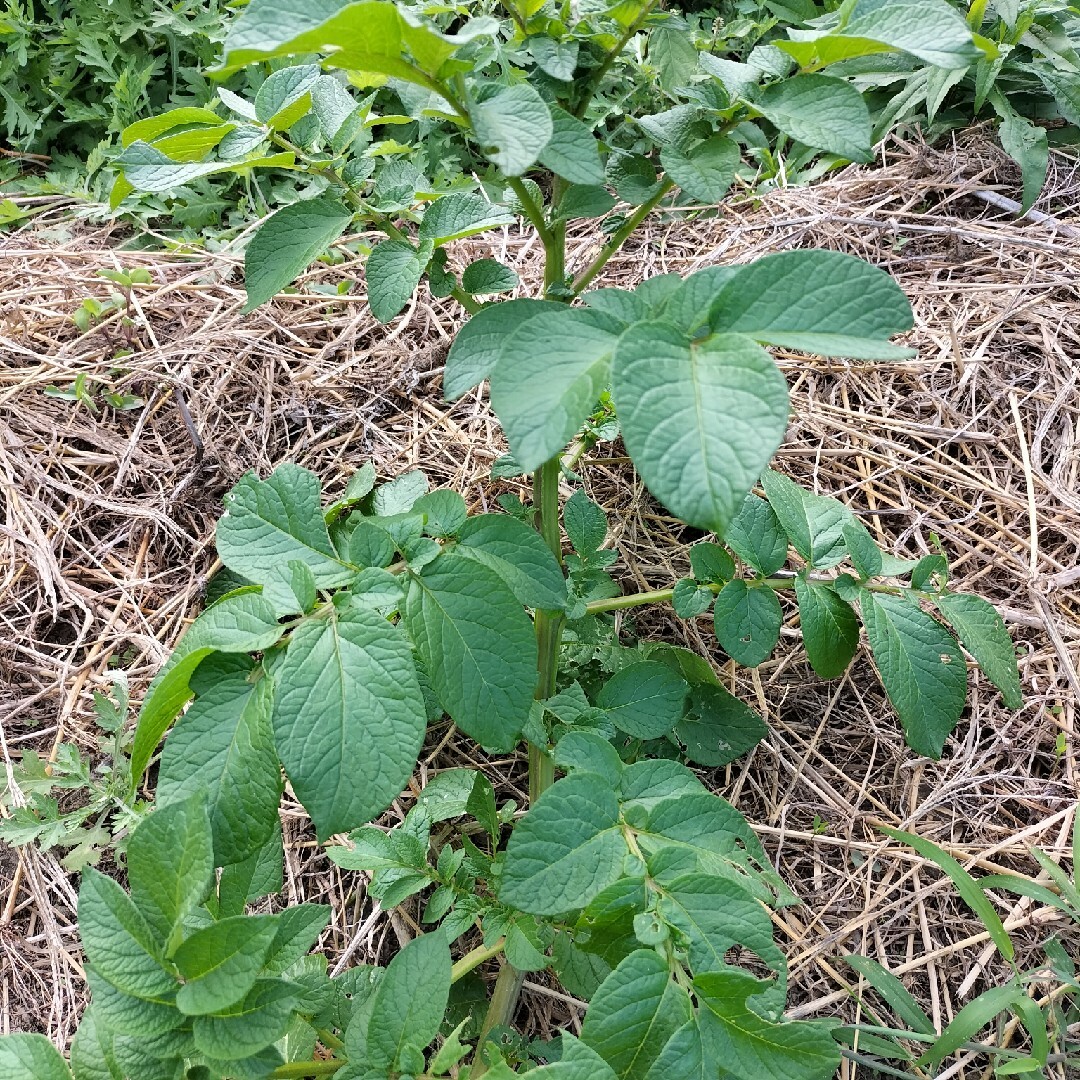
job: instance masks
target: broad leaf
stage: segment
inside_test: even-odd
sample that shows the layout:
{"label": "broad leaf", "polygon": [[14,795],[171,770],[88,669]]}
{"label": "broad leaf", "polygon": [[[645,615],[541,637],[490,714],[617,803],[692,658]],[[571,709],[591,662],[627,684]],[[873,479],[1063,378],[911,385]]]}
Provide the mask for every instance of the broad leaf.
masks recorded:
{"label": "broad leaf", "polygon": [[753,105],[780,130],[797,141],[854,161],[872,161],[871,120],[867,106],[858,90],[845,80],[818,74],[803,74],[768,85],[753,101]]}
{"label": "broad leaf", "polygon": [[561,1056],[558,1061],[533,1070],[537,1080],[599,1080],[618,1080],[618,1076],[597,1052],[569,1033],[565,1031],[560,1038]]}
{"label": "broad leaf", "polygon": [[279,819],[267,840],[256,853],[241,863],[231,864],[222,868],[218,884],[218,917],[242,914],[247,904],[281,891],[283,884],[283,863],[284,857],[281,825]]}
{"label": "broad leaf", "polygon": [[300,65],[285,68],[272,72],[261,85],[254,101],[254,107],[257,120],[273,129],[287,130],[309,110],[311,105],[311,91],[322,76],[318,65]]}
{"label": "broad leaf", "polygon": [[499,888],[500,901],[535,915],[555,915],[584,907],[594,896],[621,876],[622,864],[628,850],[619,828],[618,802],[610,788],[591,773],[573,773],[544,792],[514,830],[508,845]]}
{"label": "broad leaf", "polygon": [[613,675],[602,687],[597,699],[597,705],[605,710],[616,727],[635,738],[646,739],[659,738],[669,733],[683,715],[688,689],[687,683],[668,666],[656,661],[645,660],[632,664]]}
{"label": "broad leaf", "polygon": [[1008,632],[1000,616],[991,604],[978,596],[948,593],[935,597],[933,602],[955,631],[964,647],[972,654],[987,677],[1001,691],[1004,704],[1011,709],[1019,709],[1023,703],[1015,650]]}
{"label": "broad leaf", "polygon": [[531,622],[510,588],[493,569],[455,551],[446,551],[410,579],[405,606],[405,624],[441,704],[463,731],[490,750],[506,751],[516,742],[529,713],[537,663],[536,641]]}
{"label": "broad leaf", "polygon": [[102,1027],[109,1032],[119,1034],[130,1034],[146,1037],[175,1030],[185,1024],[185,1017],[175,1006],[175,984],[168,993],[152,998],[135,997],[118,990],[88,964],[85,969],[93,1003],[92,1007]]}
{"label": "broad leaf", "polygon": [[573,184],[599,186],[604,184],[605,174],[600,158],[599,145],[591,130],[581,121],[556,105],[549,106],[551,116],[552,132],[550,139],[540,154],[538,160],[545,168]]}
{"label": "broad leaf", "polygon": [[213,839],[213,866],[223,866],[243,861],[257,853],[274,829],[280,795],[280,768],[274,744],[271,720],[274,687],[270,678],[255,671],[247,656],[208,657],[194,678],[197,698],[166,741],[160,764],[157,795],[162,806],[187,799],[197,792],[206,792]]}
{"label": "broad leaf", "polygon": [[725,585],[717,596],[713,611],[715,632],[720,643],[729,656],[744,666],[756,667],[769,656],[777,644],[782,622],[782,610],[774,591],[766,586],[750,588],[744,579],[736,578]]}
{"label": "broad leaf", "polygon": [[376,988],[367,1027],[367,1048],[369,1062],[380,1068],[390,1068],[400,1064],[401,1052],[407,1044],[422,1050],[438,1033],[447,1004],[451,982],[451,956],[442,931],[435,931],[414,939],[394,957]]}
{"label": "broad leaf", "polygon": [[183,942],[174,954],[174,961],[185,982],[177,994],[176,1003],[181,1012],[188,1015],[203,1015],[220,1012],[240,1002],[254,986],[276,932],[276,916],[233,916],[197,931]]}
{"label": "broad leaf", "polygon": [[706,1058],[721,1066],[730,1076],[745,1080],[760,1080],[763,1076],[775,1080],[827,1080],[834,1075],[840,1060],[839,1050],[831,1034],[832,1025],[826,1022],[767,1020],[749,1007],[746,1000],[768,989],[768,985],[737,969],[729,968],[724,971],[701,974],[693,980],[698,997],[705,1006],[699,1017],[706,1048]]}
{"label": "broad leaf", "polygon": [[707,684],[694,687],[688,713],[675,728],[675,734],[684,745],[687,758],[700,765],[715,767],[727,764],[751,749],[767,735],[768,729],[760,715],[721,686]]}
{"label": "broad leaf", "polygon": [[293,281],[335,240],[343,233],[351,220],[353,214],[333,194],[327,193],[311,199],[294,203],[275,212],[259,228],[245,250],[245,280],[247,299],[243,311],[248,312],[270,299]]}
{"label": "broad leaf", "polygon": [[788,399],[785,380],[766,353],[741,334],[719,334],[695,344],[665,322],[646,322],[630,328],[619,341],[613,363],[613,393],[627,450],[652,493],[675,514],[694,526],[723,533],[761,471],[780,445],[787,425]]}
{"label": "broad leaf", "polygon": [[621,1080],[644,1080],[651,1066],[666,1044],[693,1016],[687,991],[672,980],[667,961],[654,951],[638,950],[626,957],[604,981],[594,996],[582,1026],[581,1040],[602,1056]]}
{"label": "broad leaf", "polygon": [[577,489],[564,504],[564,528],[575,552],[586,558],[598,551],[607,537],[608,527],[606,516],[601,507],[587,497],[582,489]]}
{"label": "broad leaf", "polygon": [[829,587],[807,581],[803,576],[795,578],[795,590],[800,616],[804,646],[811,664],[818,675],[826,679],[836,678],[848,668],[858,646],[859,636],[858,624],[854,610]]}
{"label": "broad leaf", "polygon": [[566,306],[556,302],[527,299],[516,299],[486,307],[472,317],[458,333],[448,353],[444,378],[444,395],[447,400],[455,400],[490,376],[495,367],[508,336],[530,319],[545,311],[561,311]]}
{"label": "broad leaf", "polygon": [[427,240],[438,246],[482,232],[489,229],[514,223],[515,218],[505,207],[494,205],[478,194],[457,192],[435,200],[425,213],[418,231],[418,238],[422,241]]}
{"label": "broad leaf", "polygon": [[426,711],[409,644],[401,632],[373,610],[355,604],[342,610],[334,609],[326,618],[304,622],[295,631],[283,661],[275,670],[276,695],[273,712],[273,726],[278,752],[298,798],[311,815],[320,839],[370,821],[398,796],[411,775],[426,727]]}
{"label": "broad leaf", "polygon": [[176,929],[205,899],[213,882],[215,867],[210,819],[205,793],[200,790],[188,798],[165,806],[159,789],[159,807],[139,824],[132,834],[127,849],[128,878],[134,902],[161,941],[169,943]]}
{"label": "broad leaf", "polygon": [[723,198],[733,181],[739,161],[738,145],[731,139],[722,135],[715,135],[694,148],[685,151],[672,146],[665,146],[660,153],[660,161],[668,177],[693,199],[703,203],[717,203]]}
{"label": "broad leaf", "polygon": [[504,514],[486,514],[470,518],[460,529],[457,553],[485,564],[497,573],[511,590],[519,603],[528,608],[558,610],[566,604],[566,584],[561,570],[551,550],[539,534],[521,521]]}
{"label": "broad leaf", "polygon": [[523,471],[531,472],[561,450],[580,429],[609,381],[611,356],[623,326],[607,315],[594,310],[562,307],[559,311],[543,312],[525,322],[506,342],[491,378],[491,403],[506,433],[512,453]]}
{"label": "broad leaf", "polygon": [[943,626],[912,602],[902,597],[864,592],[861,600],[862,616],[877,669],[890,701],[900,717],[908,744],[917,752],[936,760],[940,757],[946,737],[952,732],[963,710],[966,697],[966,665],[956,642]]}
{"label": "broad leaf", "polygon": [[910,329],[913,325],[910,304],[891,276],[861,260],[837,252],[818,250],[797,250],[770,255],[742,267],[724,284],[710,308],[710,325],[715,333],[743,333],[762,343],[828,356],[891,360],[907,358],[914,353],[891,344],[887,338]]}
{"label": "broad leaf", "polygon": [[[71,1046],[70,1054],[71,1070],[76,1080],[126,1080],[112,1052],[113,1034],[98,1020],[96,1006],[91,1006],[83,1014]],[[19,1080],[52,1080],[47,1072],[20,1074],[17,1070],[13,1076]],[[0,1063],[7,1065],[1,1055]],[[6,1040],[0,1040],[1,1048]]]}
{"label": "broad leaf", "polygon": [[808,491],[782,474],[770,469],[762,474],[761,481],[773,511],[797,552],[814,568],[829,568],[845,558],[844,527],[851,519],[851,514],[843,504],[830,497],[817,495]]}
{"label": "broad leaf", "polygon": [[382,241],[374,247],[365,265],[368,299],[372,314],[379,322],[388,323],[401,312],[419,284],[428,262],[428,256],[404,240],[391,239]]}
{"label": "broad leaf", "polygon": [[462,288],[467,292],[474,295],[489,295],[512,291],[519,283],[518,275],[509,267],[494,259],[487,258],[474,261],[463,271],[461,280]]}
{"label": "broad leaf", "polygon": [[843,525],[842,534],[849,558],[861,580],[866,580],[881,573],[883,566],[882,552],[871,536],[865,525],[855,517],[850,517]]}
{"label": "broad leaf", "polygon": [[474,104],[470,110],[473,135],[489,159],[507,176],[520,176],[536,162],[553,135],[554,125],[548,106],[533,87],[527,83],[519,83],[512,86],[502,88],[482,101]]}
{"label": "broad leaf", "polygon": [[788,540],[770,503],[750,493],[746,498],[736,515],[728,524],[723,533],[724,542],[745,562],[763,576],[769,576],[784,566],[787,556]]}
{"label": "broad leaf", "polygon": [[257,582],[268,580],[278,567],[294,559],[305,564],[311,571],[317,586],[323,588],[346,584],[354,572],[340,561],[330,540],[320,505],[320,483],[315,474],[292,463],[284,463],[263,482],[253,473],[246,474],[226,497],[224,514],[217,524],[216,545],[223,562],[233,571]]}
{"label": "broad leaf", "polygon": [[92,868],[86,868],[79,891],[78,912],[80,932],[87,957],[97,973],[121,992],[142,998],[154,998],[171,994],[177,988],[174,978],[162,965],[160,940],[130,898],[116,882]]}
{"label": "broad leaf", "polygon": [[292,983],[275,979],[263,979],[258,981],[241,1001],[213,1015],[196,1016],[193,1028],[195,1044],[198,1049],[215,1060],[230,1061],[248,1057],[277,1041],[284,1035],[293,1019],[293,1011],[301,997],[301,988]]}
{"label": "broad leaf", "polygon": [[735,575],[735,565],[733,560],[725,549],[714,543],[705,542],[693,545],[689,551],[690,562],[695,577],[699,582],[716,584],[730,580]]}
{"label": "broad leaf", "polygon": [[[710,306],[722,287],[739,271],[735,266],[711,266],[689,275],[666,297],[655,314],[662,315],[665,321],[673,323],[692,336],[708,323]],[[646,313],[628,321],[648,318]]]}
{"label": "broad leaf", "polygon": [[6,1080],[71,1080],[71,1073],[57,1049],[43,1034],[14,1033],[0,1037],[0,1072]]}
{"label": "broad leaf", "polygon": [[260,167],[289,168],[294,166],[293,152],[285,152],[247,157],[237,160],[219,160],[179,163],[157,147],[138,140],[126,149],[111,162],[123,171],[123,176],[133,189],[155,193],[167,191],[189,183],[198,178],[224,172],[239,172],[247,168]]}

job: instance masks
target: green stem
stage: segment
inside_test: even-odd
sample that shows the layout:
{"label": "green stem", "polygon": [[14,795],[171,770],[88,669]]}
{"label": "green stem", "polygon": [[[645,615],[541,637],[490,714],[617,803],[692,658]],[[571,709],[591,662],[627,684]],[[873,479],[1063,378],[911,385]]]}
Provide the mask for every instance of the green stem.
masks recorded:
{"label": "green stem", "polygon": [[470,314],[475,314],[480,311],[483,305],[476,301],[474,297],[467,293],[459,286],[455,286],[452,290],[450,295],[455,300]]}
{"label": "green stem", "polygon": [[481,1055],[483,1047],[492,1030],[500,1026],[507,1026],[512,1019],[526,974],[506,962],[500,971],[476,1045],[470,1077],[474,1080],[486,1073],[488,1068]]}
{"label": "green stem", "polygon": [[508,185],[514,193],[521,205],[526,216],[535,229],[542,242],[545,253],[545,282],[548,283],[549,275],[548,271],[553,258],[558,259],[558,255],[555,251],[555,244],[553,235],[546,224],[542,210],[536,203],[532,196],[520,177],[509,177]]}
{"label": "green stem", "polygon": [[323,1045],[332,1050],[339,1050],[344,1049],[345,1045],[344,1041],[329,1031],[324,1029],[317,1029],[317,1033],[320,1041]]}
{"label": "green stem", "polygon": [[271,1080],[307,1080],[312,1077],[329,1076],[346,1065],[347,1061],[337,1060],[313,1061],[290,1062],[277,1067],[270,1075]]}
{"label": "green stem", "polygon": [[451,983],[457,982],[467,974],[483,963],[501,953],[505,945],[505,937],[500,937],[491,947],[479,946],[472,950],[453,964],[451,974]]}
{"label": "green stem", "polygon": [[579,275],[575,280],[572,287],[574,295],[578,295],[587,287],[643,220],[659,203],[668,192],[675,186],[672,180],[665,178],[654,196],[637,208],[620,228],[609,240],[594,259]]}

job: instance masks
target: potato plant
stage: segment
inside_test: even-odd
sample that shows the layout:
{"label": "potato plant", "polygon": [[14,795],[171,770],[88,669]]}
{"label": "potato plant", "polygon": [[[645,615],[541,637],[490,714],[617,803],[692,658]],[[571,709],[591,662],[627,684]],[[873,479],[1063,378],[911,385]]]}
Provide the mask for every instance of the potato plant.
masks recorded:
{"label": "potato plant", "polygon": [[[973,46],[964,21],[938,0],[909,0],[899,15],[874,0],[844,4],[841,26],[817,36],[809,70],[792,75],[779,48],[744,64],[697,54],[659,111],[612,121],[590,109],[618,58],[675,49],[651,0],[561,5],[530,0],[470,19],[466,7],[423,11],[379,0],[251,0],[229,32],[223,71],[274,62],[254,103],[221,93],[237,121],[183,110],[128,131],[123,185],[159,190],[206,172],[286,163],[311,174],[311,195],[270,215],[246,249],[248,307],[265,302],[350,228],[382,231],[365,267],[370,308],[384,322],[399,314],[425,275],[432,293],[454,296],[472,313],[448,355],[443,388],[452,400],[485,382],[512,451],[501,470],[532,475],[532,505],[504,496],[500,513],[469,514],[465,499],[412,471],[380,485],[368,465],[328,504],[315,475],[290,463],[236,484],[217,528],[217,549],[230,577],[180,642],[143,699],[131,753],[134,778],[157,762],[157,809],[133,832],[127,852],[128,890],[93,869],[83,875],[78,915],[93,997],[67,1064],[41,1036],[0,1039],[4,1076],[42,1080],[205,1080],[333,1076],[346,1080],[534,1075],[569,1080],[820,1079],[834,1074],[842,1052],[830,1022],[785,1020],[786,966],[767,909],[796,902],[742,816],[686,767],[729,763],[765,735],[762,719],[721,685],[707,659],[668,644],[620,641],[612,612],[669,601],[686,620],[710,613],[726,656],[753,667],[770,655],[781,632],[780,591],[794,593],[810,664],[826,679],[846,671],[863,629],[912,749],[936,758],[965,706],[967,667],[956,634],[1012,707],[1020,688],[1009,635],[989,603],[949,591],[943,554],[905,562],[882,551],[851,510],[768,469],[789,420],[787,386],[764,346],[873,361],[910,356],[890,339],[913,325],[906,297],[883,271],[834,251],[798,251],[646,281],[634,291],[599,286],[605,262],[663,200],[715,203],[735,180],[746,123],[767,124],[809,147],[859,160],[871,157],[869,115],[852,86],[816,70],[826,56],[910,48],[930,12],[937,61],[968,64]],[[382,969],[360,966],[330,978],[324,956],[309,953],[329,915],[315,904],[246,915],[248,905],[281,889],[280,797],[283,773],[309,815],[332,860],[370,875],[369,892],[386,910],[420,897],[423,932]],[[616,425],[640,477],[674,516],[715,537],[689,547],[691,576],[649,593],[621,595],[604,512],[579,489],[560,506],[559,484]],[[445,716],[483,751],[502,754],[527,746],[529,807],[501,804],[483,770],[439,771],[394,829],[372,824],[409,783],[429,724]],[[391,86],[416,139],[432,125],[466,144],[478,167],[442,193],[370,132],[393,121],[352,89]],[[482,303],[516,284],[511,270],[488,258],[456,269],[448,244],[522,218],[538,234],[546,260],[542,295]],[[579,1035],[528,1045],[509,1028],[526,972],[549,972],[588,1007]],[[601,218],[595,255],[575,276],[566,272],[566,223]],[[483,963],[500,968],[484,1006],[459,990]]]}

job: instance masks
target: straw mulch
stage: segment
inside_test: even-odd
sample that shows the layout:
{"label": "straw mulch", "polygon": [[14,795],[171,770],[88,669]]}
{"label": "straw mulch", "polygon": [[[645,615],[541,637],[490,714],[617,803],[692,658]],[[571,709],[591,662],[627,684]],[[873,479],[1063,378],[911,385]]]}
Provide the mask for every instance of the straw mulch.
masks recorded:
{"label": "straw mulch", "polygon": [[[898,973],[940,1026],[976,993],[1006,976],[978,923],[935,868],[875,830],[880,823],[909,829],[940,843],[973,869],[1037,871],[1025,845],[1039,845],[1064,864],[1077,796],[1080,611],[1079,234],[1072,228],[1080,184],[1068,161],[1058,158],[1041,207],[1052,220],[1015,220],[972,194],[979,188],[1015,193],[1016,176],[1001,154],[974,138],[945,150],[894,142],[876,168],[852,168],[815,187],[731,199],[720,217],[655,221],[610,267],[605,283],[630,285],[644,277],[796,247],[827,246],[865,257],[894,274],[914,304],[916,361],[867,365],[781,355],[795,406],[779,466],[812,489],[845,499],[892,552],[927,554],[936,534],[950,557],[956,586],[990,598],[1004,614],[1020,653],[1026,705],[1012,714],[977,673],[966,714],[937,764],[908,752],[866,655],[838,682],[816,679],[800,650],[797,618],[789,618],[778,655],[754,672],[729,670],[718,656],[708,619],[682,624],[662,612],[641,613],[626,631],[687,643],[711,656],[735,689],[767,714],[771,734],[748,757],[705,779],[748,814],[778,867],[805,903],[774,916],[791,964],[793,1014],[858,1018],[858,980],[841,956],[870,954]],[[386,478],[418,465],[481,510],[514,484],[489,481],[490,464],[505,448],[482,393],[448,406],[441,401],[440,369],[459,316],[447,305],[421,294],[390,329],[373,323],[362,295],[285,297],[244,317],[237,258],[186,258],[115,251],[117,236],[55,226],[52,238],[24,230],[0,244],[0,731],[7,768],[29,747],[48,755],[64,740],[95,750],[92,698],[119,664],[129,676],[134,704],[199,605],[214,559],[213,528],[223,495],[244,471],[292,460],[316,471],[332,493],[368,458]],[[49,853],[0,851],[0,1010],[3,1029],[42,1030],[64,1045],[85,1000],[75,916],[75,882]],[[334,916],[323,943],[333,968],[387,958],[414,929],[412,910],[387,918],[366,898],[361,877],[338,871],[316,846],[299,806],[286,803],[286,897],[331,904]],[[587,489],[609,510],[626,588],[666,586],[685,570],[685,532],[649,497],[613,445],[580,466]],[[116,315],[80,337],[70,317],[84,297],[109,295],[98,269],[147,266],[155,284],[135,289],[129,328]],[[95,414],[42,393],[82,372],[147,399],[143,410]],[[575,1005],[543,980],[530,979],[519,1020],[537,1035],[578,1020]],[[1005,908],[1022,966],[1039,960],[1038,942],[1068,927],[1034,904]],[[489,248],[534,283],[538,252],[530,238],[510,229]],[[419,773],[473,760],[469,744],[438,730]],[[354,272],[350,266],[319,267],[305,281],[334,283]],[[521,770],[503,761],[493,766],[510,798]],[[961,1056],[946,1075],[981,1075],[984,1068]],[[593,242],[576,241],[573,264],[582,265]],[[473,241],[456,253],[462,260],[486,249]],[[407,795],[387,815],[391,822],[409,807]]]}

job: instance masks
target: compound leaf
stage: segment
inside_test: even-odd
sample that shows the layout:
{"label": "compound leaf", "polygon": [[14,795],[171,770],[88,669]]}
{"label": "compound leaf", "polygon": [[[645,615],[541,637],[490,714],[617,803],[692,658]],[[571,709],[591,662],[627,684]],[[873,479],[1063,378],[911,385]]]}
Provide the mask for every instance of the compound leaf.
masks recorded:
{"label": "compound leaf", "polygon": [[666,322],[645,322],[629,328],[618,341],[613,364],[613,393],[627,450],[653,495],[687,523],[721,534],[741,507],[746,494],[780,444],[787,426],[788,402],[786,382],[768,355],[742,334],[721,334],[693,344]]}
{"label": "compound leaf", "polygon": [[370,609],[354,604],[343,611],[335,609],[326,618],[304,622],[294,632],[284,659],[275,671],[276,695],[273,712],[273,726],[278,753],[299,799],[311,815],[320,839],[365,824],[383,810],[402,790],[413,770],[426,726],[426,711],[409,644],[400,630]]}

